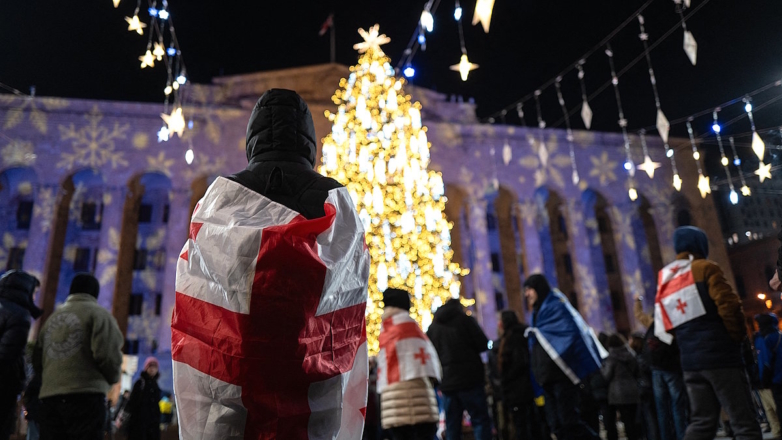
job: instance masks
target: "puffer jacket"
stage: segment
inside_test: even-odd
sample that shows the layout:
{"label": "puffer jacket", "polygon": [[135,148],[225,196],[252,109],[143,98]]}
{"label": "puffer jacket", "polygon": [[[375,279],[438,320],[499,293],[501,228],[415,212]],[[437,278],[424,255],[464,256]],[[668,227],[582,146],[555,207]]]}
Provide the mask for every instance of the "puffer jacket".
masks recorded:
{"label": "puffer jacket", "polygon": [[433,321],[428,330],[427,335],[437,351],[443,371],[443,378],[439,389],[446,392],[466,390],[485,385],[485,370],[480,354],[488,349],[488,339],[474,318],[465,314],[462,306],[457,299],[451,299],[434,313]]}
{"label": "puffer jacket", "polygon": [[620,405],[637,404],[639,401],[639,390],[637,382],[637,378],[639,374],[639,368],[635,358],[625,347],[609,348],[609,355],[602,368],[602,373],[608,384],[608,401],[609,405]]}
{"label": "puffer jacket", "polygon": [[382,429],[386,429],[423,423],[433,423],[439,421],[439,411],[435,391],[430,379],[424,378],[419,378],[406,381],[401,381],[388,385],[380,397]]}
{"label": "puffer jacket", "polygon": [[280,204],[301,214],[308,220],[325,216],[324,203],[330,190],[341,187],[337,181],[323,176],[314,171],[316,152],[316,136],[311,114],[306,103],[296,92],[282,89],[271,89],[262,95],[254,108],[248,123],[246,138],[246,148],[248,165],[246,169],[233,175],[228,178]]}
{"label": "puffer jacket", "polygon": [[24,363],[24,353],[31,324],[31,318],[38,318],[42,312],[35,306],[32,296],[39,283],[36,278],[22,271],[10,271],[0,278],[0,377],[2,377],[3,391],[13,394],[21,393],[25,382]]}

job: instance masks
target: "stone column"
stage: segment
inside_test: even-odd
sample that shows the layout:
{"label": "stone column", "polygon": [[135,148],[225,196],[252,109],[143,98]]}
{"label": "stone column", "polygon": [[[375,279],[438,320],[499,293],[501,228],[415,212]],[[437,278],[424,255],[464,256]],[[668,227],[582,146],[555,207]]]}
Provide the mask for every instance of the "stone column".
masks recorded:
{"label": "stone column", "polygon": [[169,204],[169,217],[166,235],[166,263],[164,281],[162,293],[160,324],[157,337],[159,352],[171,352],[171,322],[176,292],[176,269],[178,258],[187,239],[191,215],[190,208],[190,202],[191,194],[189,189],[174,189],[170,191]]}
{"label": "stone column", "polygon": [[673,244],[673,234],[675,229],[674,218],[674,210],[672,206],[667,204],[659,204],[652,207],[651,213],[657,232],[660,250],[662,255],[663,265],[672,262],[676,256]]}
{"label": "stone column", "polygon": [[525,273],[527,276],[538,273],[543,273],[544,267],[540,238],[537,227],[538,215],[537,207],[535,203],[531,201],[524,201],[515,205],[516,212],[520,221],[518,226],[522,229],[525,264]]}
{"label": "stone column", "polygon": [[[33,212],[27,246],[24,257],[23,266],[24,270],[34,275],[43,283],[45,279],[44,274],[46,259],[49,253],[51,233],[53,228],[54,214],[57,207],[58,195],[60,188],[59,184],[40,184],[36,189]],[[43,294],[39,293],[36,302],[40,307],[43,303]],[[40,292],[44,292],[42,285]]]}
{"label": "stone column", "polygon": [[575,287],[579,296],[578,301],[579,311],[587,323],[597,331],[614,332],[616,328],[603,257],[603,251],[594,208],[594,202],[585,204],[579,201],[570,200],[568,204],[569,222],[568,227],[572,252],[572,258],[576,282]]}
{"label": "stone column", "polygon": [[475,288],[475,297],[479,313],[477,318],[482,325],[484,331],[491,340],[497,337],[496,325],[497,321],[497,314],[492,277],[489,246],[487,234],[486,217],[487,204],[485,200],[472,199],[468,204],[470,232],[475,253],[474,258],[474,266],[472,270],[472,276]]}
{"label": "stone column", "polygon": [[630,327],[638,330],[642,330],[635,321],[633,309],[634,295],[638,293],[644,294],[644,285],[640,267],[641,263],[636,242],[633,231],[633,220],[637,215],[637,205],[628,201],[610,208],[610,212],[616,248],[619,259],[618,264],[622,274],[625,303]]}
{"label": "stone column", "polygon": [[112,310],[112,305],[115,288],[115,283],[117,271],[117,256],[119,251],[120,233],[123,221],[124,204],[128,189],[122,186],[109,186],[104,189],[103,198],[103,206],[97,265],[95,275],[99,280],[101,288],[98,300],[99,304],[108,310]]}

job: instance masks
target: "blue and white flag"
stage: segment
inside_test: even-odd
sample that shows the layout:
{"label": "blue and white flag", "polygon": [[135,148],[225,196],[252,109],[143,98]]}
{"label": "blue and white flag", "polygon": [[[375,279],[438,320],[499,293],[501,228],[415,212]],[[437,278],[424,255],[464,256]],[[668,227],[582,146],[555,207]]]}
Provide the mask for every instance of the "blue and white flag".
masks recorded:
{"label": "blue and white flag", "polygon": [[599,342],[594,332],[584,321],[578,312],[561,292],[555,289],[544,300],[537,314],[535,326],[527,329],[526,333],[529,338],[530,351],[535,343],[539,343],[546,352],[572,382],[576,385],[599,369],[608,354]]}

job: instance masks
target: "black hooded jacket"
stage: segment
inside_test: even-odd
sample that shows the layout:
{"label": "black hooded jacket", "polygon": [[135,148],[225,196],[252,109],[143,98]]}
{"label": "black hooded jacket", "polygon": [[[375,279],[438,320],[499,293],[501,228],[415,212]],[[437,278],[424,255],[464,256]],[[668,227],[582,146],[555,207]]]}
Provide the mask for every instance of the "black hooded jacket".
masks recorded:
{"label": "black hooded jacket", "polygon": [[3,382],[3,390],[8,384],[8,390],[15,394],[21,391],[25,381],[24,368],[24,354],[31,323],[31,317],[38,318],[41,314],[41,310],[36,307],[33,301],[33,294],[39,283],[36,278],[22,271],[12,271],[5,274],[0,280],[0,376]]}
{"label": "black hooded jacket", "polygon": [[453,298],[437,310],[434,315],[433,321],[428,330],[427,335],[436,349],[443,369],[442,383],[440,389],[445,392],[466,390],[485,385],[485,375],[484,366],[480,356],[482,352],[488,350],[488,339],[474,318],[465,314],[459,300]]}
{"label": "black hooded jacket", "polygon": [[248,124],[246,150],[249,163],[246,169],[228,178],[280,204],[301,214],[308,219],[318,218],[324,216],[324,203],[330,190],[341,187],[339,183],[314,171],[316,152],[316,136],[311,114],[306,103],[295,91],[280,89],[271,89],[261,97],[254,108]]}

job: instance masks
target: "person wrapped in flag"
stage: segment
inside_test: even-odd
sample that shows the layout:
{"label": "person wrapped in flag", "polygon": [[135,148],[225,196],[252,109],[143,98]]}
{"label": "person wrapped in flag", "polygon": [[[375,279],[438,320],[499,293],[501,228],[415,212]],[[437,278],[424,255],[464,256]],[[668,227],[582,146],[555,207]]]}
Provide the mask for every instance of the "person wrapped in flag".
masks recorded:
{"label": "person wrapped in flag", "polygon": [[391,431],[394,440],[434,439],[439,419],[439,410],[433,383],[441,382],[442,374],[441,367],[435,348],[416,322],[409,314],[411,303],[408,291],[389,287],[383,294],[384,309],[380,334],[377,375],[377,391],[380,396],[382,427]]}
{"label": "person wrapped in flag", "polygon": [[598,436],[583,419],[579,409],[581,397],[580,383],[601,369],[602,361],[608,355],[592,331],[562,293],[551,288],[545,276],[537,273],[528,277],[524,284],[524,294],[533,313],[532,327],[527,329],[531,356],[531,367],[535,381],[544,389],[545,401],[552,430],[558,439],[591,439],[598,440]]}
{"label": "person wrapped in flag", "polygon": [[173,374],[181,439],[340,439],[361,439],[366,408],[368,368],[365,317],[369,263],[363,228],[347,190],[338,183],[315,172],[316,142],[314,126],[307,104],[292,90],[270,90],[261,97],[253,110],[247,129],[247,169],[227,178],[218,177],[197,205],[191,219],[190,234],[177,263],[176,300],[172,321]]}
{"label": "person wrapped in flag", "polygon": [[741,350],[742,341],[747,338],[744,315],[740,298],[728,282],[718,264],[707,259],[709,252],[708,238],[703,230],[690,226],[676,228],[673,238],[677,258],[661,270],[658,277],[658,288],[655,300],[655,335],[661,340],[670,342],[673,334],[678,342],[684,379],[690,400],[691,419],[685,434],[685,440],[713,438],[717,432],[721,407],[729,417],[736,439],[761,439],[762,435],[755,413]]}

